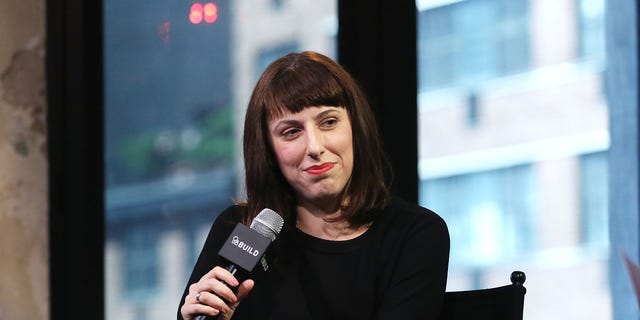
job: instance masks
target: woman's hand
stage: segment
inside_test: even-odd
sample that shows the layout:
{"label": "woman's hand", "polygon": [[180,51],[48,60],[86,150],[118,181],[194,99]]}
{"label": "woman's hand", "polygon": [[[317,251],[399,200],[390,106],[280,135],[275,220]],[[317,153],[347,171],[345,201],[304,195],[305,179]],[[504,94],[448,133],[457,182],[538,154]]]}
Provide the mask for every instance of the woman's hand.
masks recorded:
{"label": "woman's hand", "polygon": [[[197,282],[190,285],[188,294],[185,298],[185,302],[180,309],[182,317],[186,320],[192,320],[198,315],[203,315],[214,316],[220,314],[219,319],[230,319],[235,309],[239,303],[252,289],[254,285],[253,280],[246,280],[240,285],[235,277],[229,272],[221,267],[217,266],[207,273]],[[237,295],[232,291],[231,287],[237,287]]]}

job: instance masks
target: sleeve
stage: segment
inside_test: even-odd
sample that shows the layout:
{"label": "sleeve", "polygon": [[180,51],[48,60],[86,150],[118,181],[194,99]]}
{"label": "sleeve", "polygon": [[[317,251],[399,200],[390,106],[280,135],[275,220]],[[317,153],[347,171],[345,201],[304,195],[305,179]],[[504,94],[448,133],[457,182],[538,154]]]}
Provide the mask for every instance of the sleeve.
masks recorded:
{"label": "sleeve", "polygon": [[396,247],[389,248],[399,253],[393,257],[394,263],[388,268],[387,283],[384,287],[377,318],[382,319],[438,319],[442,306],[446,285],[449,259],[450,241],[448,229],[443,219],[427,209],[427,213],[421,213],[424,219],[417,221],[411,221],[410,225],[405,231],[406,237],[400,237],[401,241],[396,241]]}
{"label": "sleeve", "polygon": [[219,250],[239,220],[239,211],[237,206],[230,206],[218,215],[211,227],[202,249],[183,292],[182,296],[178,305],[177,316],[177,320],[183,320],[180,309],[184,303],[185,298],[188,293],[190,285],[199,281],[201,277],[217,266],[222,264],[222,260],[218,255]]}

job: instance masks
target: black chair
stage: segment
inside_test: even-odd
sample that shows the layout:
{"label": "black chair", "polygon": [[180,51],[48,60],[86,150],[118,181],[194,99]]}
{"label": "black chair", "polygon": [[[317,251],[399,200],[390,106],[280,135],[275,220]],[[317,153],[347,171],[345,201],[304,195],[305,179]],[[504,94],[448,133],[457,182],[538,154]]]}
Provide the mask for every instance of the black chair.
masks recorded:
{"label": "black chair", "polygon": [[520,271],[513,271],[510,278],[512,284],[504,286],[477,290],[446,292],[440,320],[467,320],[471,319],[476,320],[523,320],[524,296],[527,290],[523,285],[526,279],[525,273]]}

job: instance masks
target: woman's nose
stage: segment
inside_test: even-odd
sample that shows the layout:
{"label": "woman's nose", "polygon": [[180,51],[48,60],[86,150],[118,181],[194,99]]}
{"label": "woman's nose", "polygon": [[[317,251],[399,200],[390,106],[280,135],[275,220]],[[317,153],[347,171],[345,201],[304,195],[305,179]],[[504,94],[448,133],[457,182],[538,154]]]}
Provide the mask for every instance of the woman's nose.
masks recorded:
{"label": "woman's nose", "polygon": [[318,130],[308,130],[307,147],[307,154],[312,157],[316,157],[320,155],[324,152],[324,140],[321,132],[318,132]]}

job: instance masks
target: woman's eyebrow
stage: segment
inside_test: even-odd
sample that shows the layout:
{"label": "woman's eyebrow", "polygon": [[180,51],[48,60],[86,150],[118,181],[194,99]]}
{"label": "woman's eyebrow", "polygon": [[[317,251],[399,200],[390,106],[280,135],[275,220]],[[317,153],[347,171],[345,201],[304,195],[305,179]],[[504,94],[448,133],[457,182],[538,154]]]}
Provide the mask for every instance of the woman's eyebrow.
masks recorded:
{"label": "woman's eyebrow", "polygon": [[287,124],[295,124],[299,122],[298,120],[292,119],[282,119],[277,122],[276,125]]}
{"label": "woman's eyebrow", "polygon": [[[274,124],[273,129],[276,129],[281,126],[293,126],[297,125],[301,122],[300,121],[295,119],[283,119],[279,120]],[[335,113],[339,113],[339,109],[337,107],[333,107],[333,108],[326,110],[323,111],[314,116],[314,119],[318,120],[330,114]]]}
{"label": "woman's eyebrow", "polygon": [[280,120],[273,126],[273,130],[275,130],[282,126],[295,126],[299,124],[300,122],[300,121],[293,119],[283,119],[281,120]]}
{"label": "woman's eyebrow", "polygon": [[334,113],[339,113],[338,108],[332,108],[321,112],[315,116],[315,119],[319,119],[324,117],[328,114]]}

